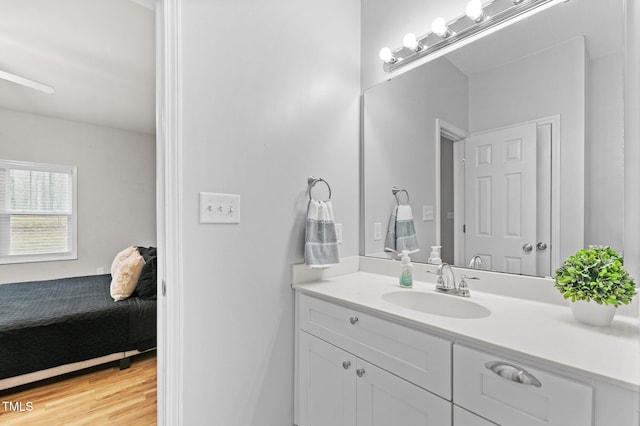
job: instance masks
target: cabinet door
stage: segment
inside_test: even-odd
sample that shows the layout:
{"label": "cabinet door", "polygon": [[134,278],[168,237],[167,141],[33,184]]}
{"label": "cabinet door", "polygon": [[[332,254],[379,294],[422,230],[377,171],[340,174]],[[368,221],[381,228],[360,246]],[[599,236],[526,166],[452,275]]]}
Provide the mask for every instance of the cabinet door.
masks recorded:
{"label": "cabinet door", "polygon": [[433,394],[394,375],[359,359],[356,371],[357,381],[357,426],[387,426],[391,425],[414,426],[442,426],[451,425],[451,403]]}
{"label": "cabinet door", "polygon": [[496,426],[496,424],[488,421],[480,417],[461,408],[454,405],[453,414],[453,422],[454,426]]}
{"label": "cabinet door", "polygon": [[299,335],[299,368],[298,372],[299,388],[299,426],[356,426],[356,357],[332,345],[301,331]]}

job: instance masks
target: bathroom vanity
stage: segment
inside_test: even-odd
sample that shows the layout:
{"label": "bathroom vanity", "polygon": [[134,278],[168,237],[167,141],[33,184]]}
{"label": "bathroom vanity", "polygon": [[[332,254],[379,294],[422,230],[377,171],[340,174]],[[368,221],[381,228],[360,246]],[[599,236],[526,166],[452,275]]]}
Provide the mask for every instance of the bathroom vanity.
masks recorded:
{"label": "bathroom vanity", "polygon": [[[640,419],[640,325],[637,317],[619,315],[608,329],[583,325],[574,321],[567,306],[479,291],[471,284],[471,297],[467,299],[434,292],[435,282],[417,281],[412,289],[400,289],[395,276],[367,272],[357,272],[294,283],[296,306],[295,424],[299,426],[316,425],[444,425],[467,426],[484,425],[639,426]],[[395,268],[394,262],[378,260],[386,268]]]}

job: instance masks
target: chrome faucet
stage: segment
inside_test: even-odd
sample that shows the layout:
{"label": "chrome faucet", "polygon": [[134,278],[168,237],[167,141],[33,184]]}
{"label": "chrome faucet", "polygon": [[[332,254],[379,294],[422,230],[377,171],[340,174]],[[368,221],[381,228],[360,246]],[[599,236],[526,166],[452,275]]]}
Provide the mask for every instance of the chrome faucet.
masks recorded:
{"label": "chrome faucet", "polygon": [[[455,277],[452,267],[447,263],[444,262],[438,266],[437,271],[437,276],[438,274],[436,289],[438,291],[447,293],[457,289]],[[443,273],[444,275],[445,270],[448,270],[450,279],[445,279]]]}
{"label": "chrome faucet", "polygon": [[[436,283],[436,290],[445,293],[452,293],[458,291],[458,286],[456,283],[456,277],[453,272],[453,268],[446,262],[442,262],[438,268],[438,279]],[[445,271],[449,271],[449,275],[447,275],[446,280],[444,275]]]}
{"label": "chrome faucet", "polygon": [[[469,297],[470,295],[469,289],[466,281],[467,277],[461,274],[460,283],[457,285],[452,266],[446,263],[443,263],[438,267],[437,272],[438,277],[435,290],[442,293],[455,295],[463,297]],[[446,280],[444,276],[445,270],[449,270],[449,274]],[[475,276],[468,279],[478,279]]]}
{"label": "chrome faucet", "polygon": [[481,269],[482,265],[482,258],[478,255],[474,255],[476,256],[473,256],[469,264],[469,268],[472,269]]}

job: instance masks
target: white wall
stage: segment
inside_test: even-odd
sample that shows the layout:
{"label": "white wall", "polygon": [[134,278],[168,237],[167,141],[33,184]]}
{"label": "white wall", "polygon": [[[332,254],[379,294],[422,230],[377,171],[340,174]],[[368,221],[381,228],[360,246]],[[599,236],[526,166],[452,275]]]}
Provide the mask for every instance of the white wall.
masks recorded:
{"label": "white wall", "polygon": [[[440,58],[426,65],[370,89],[364,94],[364,187],[365,197],[364,213],[365,255],[384,255],[384,242],[392,207],[396,203],[390,189],[395,186],[408,190],[420,252],[411,256],[413,261],[426,262],[430,253],[430,246],[436,244],[436,221],[422,221],[422,205],[434,206],[434,216],[439,214],[436,196],[436,157],[436,117],[462,129],[467,129],[468,84],[466,76],[444,58]],[[382,240],[374,241],[374,225],[377,221],[382,224]]]}
{"label": "white wall", "polygon": [[129,245],[156,245],[155,178],[155,137],[150,135],[0,109],[0,158],[18,161],[27,161],[77,166],[78,180],[78,260],[0,265],[0,283],[16,282],[95,274],[98,266],[108,273],[115,254]]}
{"label": "white wall", "polygon": [[469,77],[469,133],[507,126],[560,114],[560,160],[561,164],[560,189],[560,258],[564,259],[583,246],[584,239],[585,195],[586,95],[586,64],[588,59],[583,38],[576,38],[517,61]]}
{"label": "white wall", "polygon": [[[293,424],[294,311],[290,265],[302,262],[307,175],[324,177],[332,186],[335,218],[344,228],[340,256],[358,255],[359,191],[359,94],[360,2],[356,0],[330,0],[318,2],[291,0],[274,2],[238,1],[181,1],[182,138],[182,192],[183,296],[183,401],[184,424],[284,426]],[[237,225],[199,225],[198,220],[198,196],[199,190],[241,194],[241,223]]]}

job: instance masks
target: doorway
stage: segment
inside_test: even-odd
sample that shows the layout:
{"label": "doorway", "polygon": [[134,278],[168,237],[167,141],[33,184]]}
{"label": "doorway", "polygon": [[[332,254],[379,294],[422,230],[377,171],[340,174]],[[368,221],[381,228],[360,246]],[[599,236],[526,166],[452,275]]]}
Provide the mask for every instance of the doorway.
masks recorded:
{"label": "doorway", "polygon": [[454,265],[465,266],[477,255],[481,260],[481,269],[529,275],[549,276],[557,264],[558,240],[557,226],[552,219],[557,204],[554,199],[559,193],[559,182],[553,168],[557,166],[559,144],[559,117],[556,116],[474,133],[463,138],[460,131],[455,142],[448,132],[439,131],[439,185],[441,189],[440,203],[442,220],[439,226],[443,260],[453,255]]}

